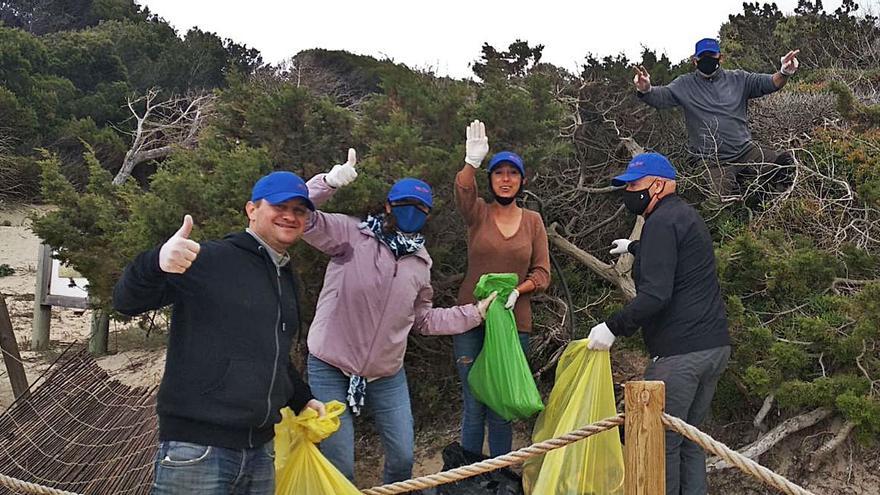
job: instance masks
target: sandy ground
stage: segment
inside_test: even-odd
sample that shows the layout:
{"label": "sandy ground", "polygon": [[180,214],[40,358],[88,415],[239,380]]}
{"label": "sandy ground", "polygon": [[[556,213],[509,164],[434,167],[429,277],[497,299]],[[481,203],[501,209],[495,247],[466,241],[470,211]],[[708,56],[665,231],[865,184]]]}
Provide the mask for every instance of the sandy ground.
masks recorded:
{"label": "sandy ground", "polygon": [[[53,308],[50,329],[50,349],[46,352],[35,352],[30,350],[39,239],[31,232],[29,214],[46,210],[41,207],[18,207],[0,209],[0,265],[6,264],[16,271],[12,276],[0,277],[0,291],[5,297],[27,377],[30,384],[48,368],[54,357],[71,343],[78,342],[87,343],[90,329],[91,312],[64,308]],[[159,383],[164,365],[164,351],[129,350],[101,358],[97,361],[115,378],[131,386],[154,386]],[[0,411],[9,406],[14,400],[5,365],[0,370]],[[126,329],[121,325],[113,324],[110,331],[115,334]],[[110,347],[114,345],[114,335],[110,336]]]}

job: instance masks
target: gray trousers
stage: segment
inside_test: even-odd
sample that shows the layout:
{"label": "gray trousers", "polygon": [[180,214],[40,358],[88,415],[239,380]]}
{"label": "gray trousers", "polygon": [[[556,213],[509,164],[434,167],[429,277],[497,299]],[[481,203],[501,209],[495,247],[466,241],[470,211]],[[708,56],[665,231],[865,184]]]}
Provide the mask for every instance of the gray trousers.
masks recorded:
{"label": "gray trousers", "polygon": [[753,143],[749,149],[741,156],[733,160],[716,162],[695,159],[695,166],[706,169],[703,174],[707,179],[713,192],[720,196],[736,196],[745,194],[750,190],[761,199],[769,192],[779,192],[785,190],[792,182],[791,171],[787,168],[793,164],[794,160],[790,152],[783,152],[761,147]]}
{"label": "gray trousers", "polygon": [[[645,380],[657,380],[665,382],[666,388],[665,412],[682,419],[691,425],[698,426],[704,421],[708,413],[718,380],[727,366],[731,350],[729,345],[685,354],[656,358],[646,367]],[[706,455],[699,446],[677,433],[666,430],[666,495],[703,495],[707,494],[706,467]]]}

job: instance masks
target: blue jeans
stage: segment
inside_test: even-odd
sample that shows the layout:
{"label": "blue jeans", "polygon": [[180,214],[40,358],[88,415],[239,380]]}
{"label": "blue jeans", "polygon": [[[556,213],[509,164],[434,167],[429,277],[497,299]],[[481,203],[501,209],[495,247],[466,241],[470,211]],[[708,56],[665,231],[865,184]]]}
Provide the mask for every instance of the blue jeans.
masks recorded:
{"label": "blue jeans", "polygon": [[[512,423],[499,416],[485,405],[477,401],[471,393],[467,380],[468,374],[476,358],[482,350],[485,332],[482,325],[465,333],[453,336],[454,352],[457,368],[462,385],[462,395],[463,403],[461,444],[464,449],[473,453],[481,454],[483,450],[485,428],[488,423],[488,434],[490,454],[493,457],[505,454],[511,451],[512,445]],[[519,332],[519,338],[523,351],[527,353],[529,344],[529,333]]]}
{"label": "blue jeans", "polygon": [[[413,419],[405,370],[401,368],[395,375],[370,381],[366,387],[363,411],[372,416],[383,443],[385,458],[383,480],[386,484],[409,479],[412,474],[414,443]],[[316,399],[325,402],[336,400],[345,404],[349,385],[349,378],[337,368],[309,354],[308,359],[308,377],[311,390]],[[323,441],[319,447],[324,456],[350,480],[354,481],[354,425],[351,410],[347,408],[340,418],[341,423],[338,431]]]}
{"label": "blue jeans", "polygon": [[152,495],[177,495],[182,494],[207,495],[273,495],[275,490],[274,451],[274,441],[270,441],[262,446],[251,449],[230,449],[176,441],[161,441],[159,445],[155,461],[154,481],[151,492]]}

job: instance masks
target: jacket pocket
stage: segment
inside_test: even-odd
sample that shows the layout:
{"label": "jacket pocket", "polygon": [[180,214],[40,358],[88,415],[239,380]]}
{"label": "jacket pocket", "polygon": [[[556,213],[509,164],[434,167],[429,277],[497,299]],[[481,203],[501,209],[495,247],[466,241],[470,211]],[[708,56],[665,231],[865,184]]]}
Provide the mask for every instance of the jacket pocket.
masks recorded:
{"label": "jacket pocket", "polygon": [[217,407],[222,409],[222,416],[232,424],[249,425],[259,423],[265,414],[266,407],[269,391],[270,376],[265,364],[260,364],[250,360],[230,359],[220,378],[206,388],[203,394],[211,399],[207,407]]}

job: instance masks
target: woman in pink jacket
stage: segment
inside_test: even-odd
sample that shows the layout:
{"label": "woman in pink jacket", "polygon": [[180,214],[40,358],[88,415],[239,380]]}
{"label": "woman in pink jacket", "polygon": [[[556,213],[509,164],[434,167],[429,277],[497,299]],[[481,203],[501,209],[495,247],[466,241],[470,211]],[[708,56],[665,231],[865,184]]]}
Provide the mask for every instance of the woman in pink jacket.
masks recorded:
{"label": "woman in pink jacket", "polygon": [[[451,308],[433,308],[430,270],[432,263],[420,232],[433,205],[431,187],[418,179],[404,178],[395,183],[388,194],[383,213],[362,218],[314,211],[302,240],[331,257],[308,336],[308,374],[310,387],[315,398],[324,402],[338,400],[350,405],[342,416],[340,429],[319,445],[322,452],[349,480],[354,478],[354,431],[352,413],[358,415],[363,407],[371,411],[385,449],[384,483],[390,483],[411,478],[413,462],[413,422],[407,382],[403,364],[410,329],[425,335],[455,335],[479,325],[492,298]],[[357,177],[355,151],[350,149],[348,163],[334,166],[329,173],[316,175],[308,183],[310,200],[317,206],[327,201],[337,189],[350,183]]]}

